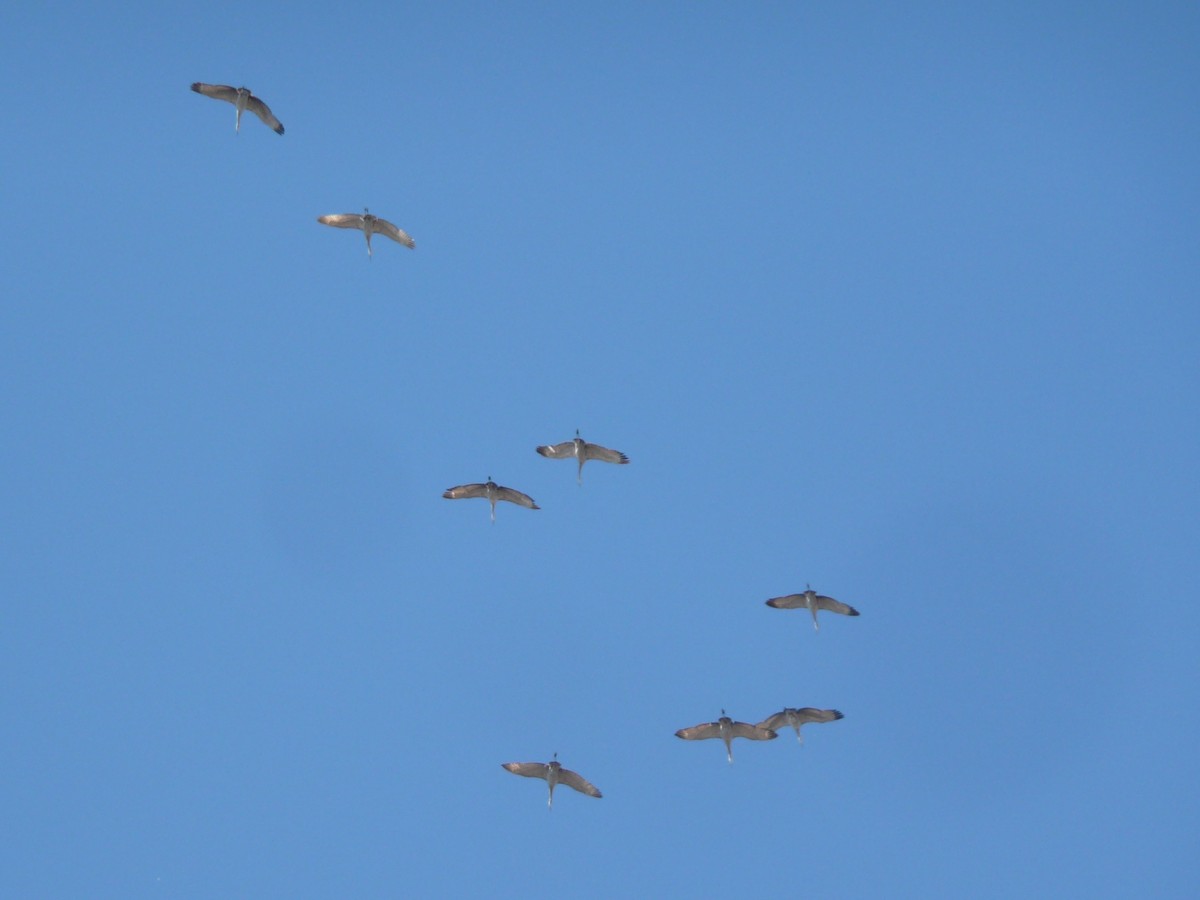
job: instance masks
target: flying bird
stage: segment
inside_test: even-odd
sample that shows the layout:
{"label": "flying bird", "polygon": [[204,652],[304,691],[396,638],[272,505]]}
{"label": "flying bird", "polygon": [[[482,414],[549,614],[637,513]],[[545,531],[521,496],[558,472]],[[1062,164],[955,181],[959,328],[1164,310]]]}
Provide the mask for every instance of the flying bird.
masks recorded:
{"label": "flying bird", "polygon": [[722,716],[717,722],[701,724],[677,730],[676,736],[685,740],[700,740],[714,738],[721,738],[726,746],[728,761],[733,763],[731,744],[732,739],[739,737],[760,741],[771,740],[778,736],[774,730],[757,725],[733,721],[722,708]]}
{"label": "flying bird", "polygon": [[352,213],[326,215],[316,218],[319,223],[338,228],[350,228],[362,230],[365,236],[369,259],[372,257],[371,236],[376,233],[381,234],[411,249],[415,248],[415,241],[405,232],[390,222],[370,214],[368,208],[364,208],[364,213],[360,215]]}
{"label": "flying bird", "polygon": [[598,789],[574,771],[563,768],[557,760],[557,752],[549,763],[527,762],[512,762],[501,764],[504,769],[521,776],[541,778],[547,781],[549,788],[548,808],[552,809],[554,788],[559,782],[591,797],[601,798],[602,794]]}
{"label": "flying bird", "polygon": [[804,592],[773,598],[766,601],[766,605],[780,609],[799,609],[806,608],[811,611],[815,630],[819,630],[819,624],[817,618],[818,609],[849,616],[860,616],[859,612],[854,608],[830,597],[818,594],[809,587]]}
{"label": "flying bird", "polygon": [[244,87],[235,88],[227,85],[208,84],[198,82],[191,85],[191,90],[211,98],[231,103],[236,107],[235,131],[240,134],[240,122],[243,111],[248,109],[278,134],[283,135],[285,128],[261,99],[253,95],[249,89]]}
{"label": "flying bird", "polygon": [[759,723],[757,727],[778,731],[787,726],[794,727],[799,743],[803,743],[803,737],[801,731],[801,726],[809,723],[828,723],[845,717],[842,712],[832,709],[806,708],[786,708]]}
{"label": "flying bird", "polygon": [[583,464],[588,460],[594,459],[617,464],[629,464],[629,458],[623,453],[584,440],[580,437],[578,428],[574,439],[556,444],[536,447],[538,453],[550,459],[564,459],[573,458],[578,461],[577,480],[581,485]]}
{"label": "flying bird", "polygon": [[446,499],[465,499],[481,497],[487,499],[491,506],[491,521],[495,522],[495,506],[497,501],[501,500],[510,502],[531,509],[541,509],[531,497],[514,489],[497,485],[490,477],[486,483],[474,483],[461,485],[447,489],[442,496]]}

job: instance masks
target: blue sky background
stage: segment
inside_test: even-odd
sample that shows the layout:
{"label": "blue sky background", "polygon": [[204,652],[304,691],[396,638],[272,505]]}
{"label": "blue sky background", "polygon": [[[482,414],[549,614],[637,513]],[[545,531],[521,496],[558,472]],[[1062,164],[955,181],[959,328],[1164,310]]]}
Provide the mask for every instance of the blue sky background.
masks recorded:
{"label": "blue sky background", "polygon": [[[0,13],[0,69],[6,80],[0,339],[3,393],[0,684],[4,733],[0,891],[8,896],[741,896],[802,890],[815,896],[1192,896],[1197,888],[1198,524],[1200,12],[1193,4],[668,4],[204,5],[19,4]],[[766,744],[682,743],[673,731],[720,715],[755,721],[787,705],[838,707],[847,718]],[[564,790],[547,814],[544,785],[503,773],[498,764],[554,754],[605,791],[601,802]],[[194,80],[251,86],[288,128],[280,138],[250,116],[235,137],[233,108],[189,92]],[[412,233],[416,251],[319,226],[314,217],[368,207]],[[533,451],[575,432],[630,454],[630,467],[547,462]],[[541,511],[440,499],[444,488],[489,476],[533,495]],[[762,601],[809,584],[861,609],[857,620],[769,610]]]}

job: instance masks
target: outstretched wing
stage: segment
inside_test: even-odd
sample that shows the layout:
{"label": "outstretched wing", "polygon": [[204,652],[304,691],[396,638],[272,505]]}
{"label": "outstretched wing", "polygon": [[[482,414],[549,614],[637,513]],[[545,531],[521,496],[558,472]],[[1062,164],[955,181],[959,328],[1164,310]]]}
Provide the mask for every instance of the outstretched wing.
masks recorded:
{"label": "outstretched wing", "polygon": [[363,225],[363,216],[359,214],[334,214],[317,217],[319,223],[338,228],[347,228],[362,229]]}
{"label": "outstretched wing", "polygon": [[828,710],[806,707],[804,708],[787,708],[758,723],[758,727],[777,731],[787,726],[797,727],[810,723],[827,723],[844,717],[840,711],[831,709]]}
{"label": "outstretched wing", "polygon": [[788,723],[787,709],[772,715],[757,724],[758,728],[776,731],[788,725]]}
{"label": "outstretched wing", "polygon": [[503,768],[515,774],[527,777],[533,777],[545,779],[549,770],[548,764],[533,762],[510,762],[501,764]]}
{"label": "outstretched wing", "polygon": [[497,500],[503,500],[511,502],[520,506],[532,509],[540,509],[531,497],[523,493],[511,488],[501,486],[497,488],[496,495]]}
{"label": "outstretched wing", "polygon": [[674,734],[678,737],[687,740],[700,740],[720,737],[720,727],[719,723],[705,723],[694,726],[680,729]]}
{"label": "outstretched wing", "polygon": [[780,609],[788,609],[807,608],[804,594],[794,594],[773,598],[766,601],[766,605]]}
{"label": "outstretched wing", "polygon": [[376,217],[374,228],[375,232],[382,234],[403,245],[411,249],[415,247],[415,242],[407,233],[400,229],[392,223]]}
{"label": "outstretched wing", "polygon": [[820,709],[807,707],[794,710],[795,716],[801,724],[810,723],[825,723],[835,721],[844,717],[843,713],[834,709]]}
{"label": "outstretched wing", "polygon": [[191,85],[191,90],[211,98],[225,101],[236,105],[238,93],[238,89],[228,85],[210,84],[197,82]]}
{"label": "outstretched wing", "polygon": [[268,106],[259,98],[251,94],[247,102],[247,108],[251,110],[258,118],[280,135],[284,134],[284,127],[276,117],[271,112]]}
{"label": "outstretched wing", "polygon": [[446,499],[461,499],[481,497],[486,496],[487,489],[486,484],[475,483],[453,487],[445,491],[442,496]]}
{"label": "outstretched wing", "polygon": [[629,459],[625,454],[620,452],[594,443],[584,442],[585,454],[585,459],[595,459],[611,463],[624,464],[629,464]]}
{"label": "outstretched wing", "polygon": [[851,616],[860,616],[859,612],[848,604],[842,603],[830,597],[822,595],[817,595],[817,608],[821,610],[825,610],[836,613]]}
{"label": "outstretched wing", "polygon": [[758,741],[769,740],[773,739],[777,737],[777,733],[773,730],[742,722],[734,722],[730,728],[731,733],[733,737],[740,737]]}
{"label": "outstretched wing", "polygon": [[574,441],[567,441],[552,445],[539,446],[535,449],[538,453],[548,458],[557,459],[574,458]]}
{"label": "outstretched wing", "polygon": [[583,778],[576,772],[564,768],[560,768],[558,779],[560,783],[562,783],[580,792],[592,797],[600,798],[602,794],[596,787]]}

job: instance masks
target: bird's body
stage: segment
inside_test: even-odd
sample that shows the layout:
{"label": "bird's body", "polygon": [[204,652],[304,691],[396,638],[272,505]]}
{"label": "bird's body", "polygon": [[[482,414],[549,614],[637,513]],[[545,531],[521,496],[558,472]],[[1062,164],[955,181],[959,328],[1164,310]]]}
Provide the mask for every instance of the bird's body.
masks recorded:
{"label": "bird's body", "polygon": [[793,727],[799,742],[803,744],[803,737],[801,731],[801,726],[809,723],[825,723],[835,721],[845,717],[840,711],[831,709],[820,709],[808,707],[802,708],[786,708],[759,723],[757,727],[778,731],[787,726]]}
{"label": "bird's body", "polygon": [[574,771],[563,768],[557,760],[557,752],[549,763],[527,762],[515,762],[505,763],[501,766],[508,771],[521,776],[541,778],[547,781],[549,790],[548,808],[552,808],[554,790],[557,784],[564,784],[591,797],[601,798],[602,794],[597,788]]}
{"label": "bird's body", "polygon": [[371,238],[373,234],[381,234],[411,249],[415,248],[415,241],[405,232],[390,222],[369,213],[369,209],[365,208],[362,215],[353,213],[325,215],[317,218],[317,222],[333,227],[358,229],[364,233],[369,257],[372,258]]}
{"label": "bird's body", "polygon": [[780,609],[810,609],[813,619],[814,629],[819,630],[819,624],[817,618],[818,610],[824,610],[835,613],[850,616],[860,616],[859,612],[852,607],[827,596],[821,595],[810,588],[804,592],[773,598],[766,601],[766,605]]}
{"label": "bird's body", "polygon": [[726,746],[728,762],[733,763],[731,744],[732,739],[739,737],[759,741],[770,740],[777,737],[777,733],[773,730],[756,725],[734,721],[723,712],[718,722],[706,723],[678,730],[676,736],[685,740],[699,740],[715,738],[721,738]]}
{"label": "bird's body", "polygon": [[280,135],[284,134],[285,128],[261,99],[253,95],[251,91],[244,87],[234,87],[227,85],[209,84],[197,82],[191,85],[192,90],[205,96],[231,103],[236,107],[235,131],[240,134],[240,122],[243,111],[250,110],[262,121]]}
{"label": "bird's body", "polygon": [[514,489],[498,485],[490,477],[486,483],[474,483],[461,485],[447,489],[442,496],[446,499],[459,499],[484,498],[489,501],[491,509],[491,521],[495,522],[495,508],[497,501],[507,501],[531,509],[541,509],[531,497]]}
{"label": "bird's body", "polygon": [[542,456],[553,459],[565,459],[572,458],[578,460],[577,481],[581,484],[583,464],[588,460],[593,459],[618,464],[628,464],[629,460],[625,453],[582,440],[577,429],[576,437],[571,440],[552,445],[537,446],[536,451]]}

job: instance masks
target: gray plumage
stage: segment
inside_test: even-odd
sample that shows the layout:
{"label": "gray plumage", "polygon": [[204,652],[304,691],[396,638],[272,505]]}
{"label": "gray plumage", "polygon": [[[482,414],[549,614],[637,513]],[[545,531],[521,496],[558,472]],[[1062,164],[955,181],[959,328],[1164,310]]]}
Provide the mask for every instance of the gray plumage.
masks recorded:
{"label": "gray plumage", "polygon": [[253,95],[249,89],[244,87],[235,88],[227,85],[209,84],[197,82],[191,85],[192,90],[205,96],[231,103],[236,107],[235,131],[240,134],[240,122],[243,111],[248,110],[252,112],[262,121],[280,135],[284,134],[285,128],[261,99]]}
{"label": "gray plumage", "polygon": [[591,797],[602,798],[602,793],[596,787],[574,771],[563,768],[557,760],[557,752],[549,763],[529,762],[512,762],[501,764],[504,769],[518,775],[543,779],[547,781],[549,790],[548,808],[552,809],[553,795],[556,785],[561,783]]}
{"label": "gray plumage", "polygon": [[803,708],[786,708],[758,723],[758,727],[778,731],[787,726],[793,727],[799,742],[803,744],[803,737],[801,731],[801,726],[812,723],[828,723],[845,717],[839,710],[805,707]]}
{"label": "gray plumage", "polygon": [[358,229],[364,233],[369,257],[372,258],[371,238],[373,234],[381,234],[411,249],[415,248],[415,241],[405,232],[389,221],[370,214],[368,208],[364,208],[364,213],[360,215],[352,213],[324,215],[317,218],[318,223],[338,228]]}
{"label": "gray plumage", "polygon": [[536,446],[536,451],[542,456],[552,459],[565,459],[572,458],[578,461],[577,480],[581,485],[583,464],[587,461],[593,459],[616,464],[629,464],[629,458],[622,452],[582,440],[577,428],[576,437],[571,440],[552,445]]}
{"label": "gray plumage", "polygon": [[756,725],[734,721],[722,711],[722,716],[717,722],[705,723],[681,729],[675,732],[676,736],[685,740],[699,740],[721,738],[726,746],[728,762],[733,763],[731,744],[732,739],[739,737],[757,741],[771,740],[777,737],[777,733],[773,730]]}
{"label": "gray plumage", "polygon": [[860,616],[859,612],[851,606],[824,595],[819,594],[809,587],[805,592],[773,598],[766,601],[766,605],[780,609],[810,609],[813,619],[814,629],[819,630],[817,615],[819,610],[850,616]]}
{"label": "gray plumage", "polygon": [[497,501],[507,501],[523,507],[536,510],[541,508],[529,496],[514,489],[498,485],[490,477],[486,483],[474,483],[461,485],[447,489],[442,496],[446,499],[459,499],[484,498],[489,501],[491,508],[491,521],[495,522],[495,506]]}

